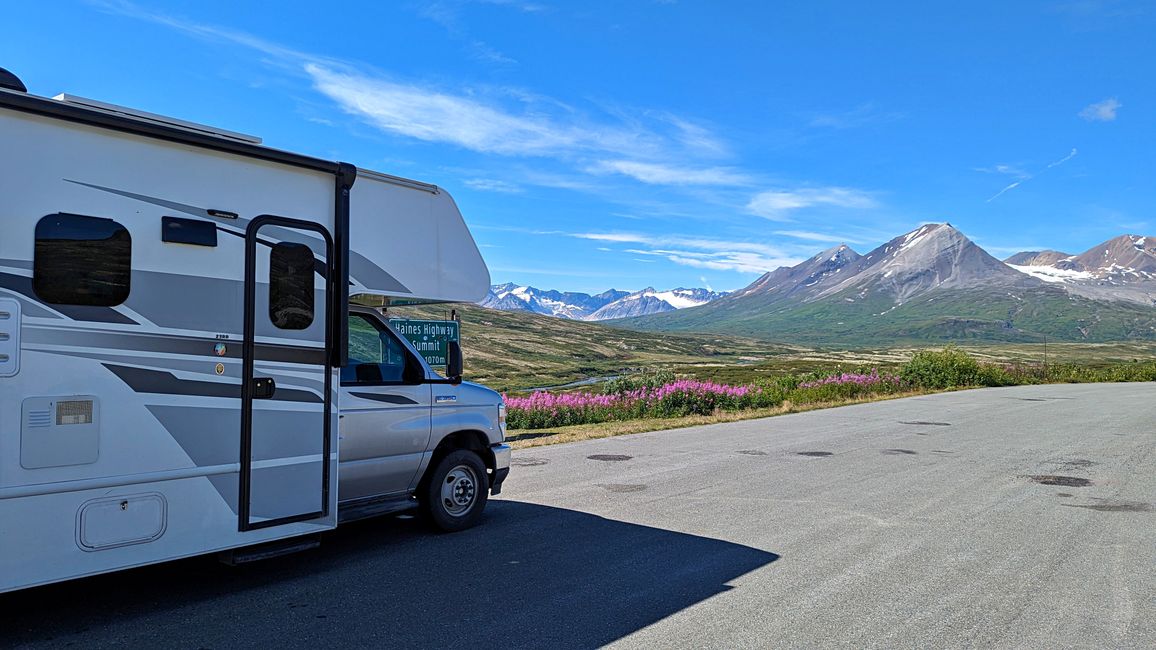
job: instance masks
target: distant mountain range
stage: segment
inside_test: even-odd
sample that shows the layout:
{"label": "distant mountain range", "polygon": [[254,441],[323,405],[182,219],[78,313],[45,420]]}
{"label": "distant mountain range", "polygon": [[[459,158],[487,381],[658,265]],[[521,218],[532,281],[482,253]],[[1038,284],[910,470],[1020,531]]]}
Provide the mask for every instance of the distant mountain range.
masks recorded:
{"label": "distant mountain range", "polygon": [[588,320],[593,321],[641,316],[702,305],[727,294],[699,288],[678,288],[660,292],[650,287],[637,292],[630,292],[611,289],[602,293],[593,295],[582,293],[547,290],[507,283],[493,286],[487,296],[480,304],[485,307],[507,311],[524,311],[577,320]]}
{"label": "distant mountain range", "polygon": [[831,248],[795,266],[770,271],[745,288],[700,307],[615,322],[622,326],[649,330],[725,332],[787,342],[818,345],[867,345],[909,341],[973,339],[1008,341],[1040,341],[1044,335],[1054,340],[1097,341],[1156,338],[1156,239],[1125,234],[1076,256],[1054,251],[1029,251],[1010,256],[1006,262],[996,259],[949,224],[928,224],[894,239],[862,256],[844,245]]}

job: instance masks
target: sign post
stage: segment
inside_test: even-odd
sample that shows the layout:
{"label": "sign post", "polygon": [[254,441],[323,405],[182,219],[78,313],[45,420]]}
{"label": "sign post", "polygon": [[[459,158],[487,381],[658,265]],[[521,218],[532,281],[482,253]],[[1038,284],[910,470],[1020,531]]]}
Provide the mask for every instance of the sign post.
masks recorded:
{"label": "sign post", "polygon": [[447,365],[449,341],[454,341],[460,343],[460,323],[455,320],[419,320],[391,318],[388,323],[398,334],[409,340],[430,366],[443,368]]}

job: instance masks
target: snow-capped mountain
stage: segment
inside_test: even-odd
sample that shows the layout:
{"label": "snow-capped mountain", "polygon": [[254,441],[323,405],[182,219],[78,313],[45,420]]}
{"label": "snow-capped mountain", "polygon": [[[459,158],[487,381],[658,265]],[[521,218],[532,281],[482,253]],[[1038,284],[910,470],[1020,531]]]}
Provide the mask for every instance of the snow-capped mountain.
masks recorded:
{"label": "snow-capped mountain", "polygon": [[1156,304],[1156,238],[1137,235],[1123,235],[1104,242],[1079,255],[1069,255],[1054,251],[1022,252],[1007,258],[1006,263],[1016,270],[1046,282],[1064,286],[1069,292],[1095,299],[1122,300],[1148,305]]}
{"label": "snow-capped mountain", "polygon": [[633,293],[607,304],[588,316],[585,320],[604,320],[645,315],[703,305],[726,294],[699,288],[678,288],[660,292],[651,287]]}
{"label": "snow-capped mountain", "polygon": [[699,288],[678,288],[660,292],[650,287],[634,293],[613,289],[594,295],[576,292],[561,292],[508,283],[492,286],[487,298],[480,303],[484,307],[509,311],[524,311],[578,320],[600,320],[644,315],[701,305],[726,294]]}

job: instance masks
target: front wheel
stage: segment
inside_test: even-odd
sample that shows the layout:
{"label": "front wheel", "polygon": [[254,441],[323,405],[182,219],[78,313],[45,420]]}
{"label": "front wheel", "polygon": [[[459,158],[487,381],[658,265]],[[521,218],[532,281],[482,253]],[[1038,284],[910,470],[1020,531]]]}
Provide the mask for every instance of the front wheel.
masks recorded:
{"label": "front wheel", "polygon": [[471,528],[479,522],[488,499],[488,479],[485,465],[477,454],[467,450],[457,450],[444,457],[433,470],[420,498],[422,508],[429,521],[437,528],[446,532],[454,532]]}

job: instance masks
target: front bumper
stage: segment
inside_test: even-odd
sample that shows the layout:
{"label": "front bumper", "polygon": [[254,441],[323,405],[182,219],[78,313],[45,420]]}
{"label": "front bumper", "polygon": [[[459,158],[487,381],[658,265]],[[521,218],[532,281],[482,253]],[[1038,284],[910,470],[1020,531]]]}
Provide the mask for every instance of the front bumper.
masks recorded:
{"label": "front bumper", "polygon": [[494,469],[491,481],[491,495],[500,495],[502,484],[508,475],[510,470],[511,448],[505,444],[500,443],[491,445],[490,449],[494,458]]}

